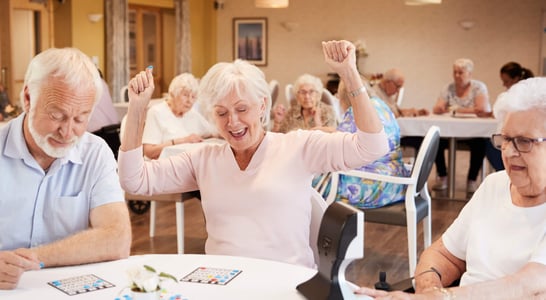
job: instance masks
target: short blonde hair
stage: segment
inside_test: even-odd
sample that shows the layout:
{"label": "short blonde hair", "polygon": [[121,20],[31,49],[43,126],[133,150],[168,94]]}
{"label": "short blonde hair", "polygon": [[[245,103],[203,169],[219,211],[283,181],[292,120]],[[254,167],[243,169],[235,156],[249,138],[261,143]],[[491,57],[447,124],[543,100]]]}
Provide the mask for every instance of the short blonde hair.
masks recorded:
{"label": "short blonde hair", "polygon": [[221,99],[234,90],[239,97],[245,92],[251,96],[249,100],[254,101],[259,104],[263,103],[263,99],[266,99],[266,107],[261,122],[265,127],[269,124],[271,105],[271,96],[268,82],[266,81],[264,73],[257,67],[244,60],[238,59],[231,63],[225,62],[218,63],[211,67],[203,77],[199,86],[199,101],[204,113],[209,120],[212,120],[212,114],[214,105]]}
{"label": "short blonde hair", "polygon": [[474,65],[473,61],[467,58],[460,58],[456,60],[455,61],[453,65],[456,67],[462,68],[469,72],[472,72],[474,67]]}

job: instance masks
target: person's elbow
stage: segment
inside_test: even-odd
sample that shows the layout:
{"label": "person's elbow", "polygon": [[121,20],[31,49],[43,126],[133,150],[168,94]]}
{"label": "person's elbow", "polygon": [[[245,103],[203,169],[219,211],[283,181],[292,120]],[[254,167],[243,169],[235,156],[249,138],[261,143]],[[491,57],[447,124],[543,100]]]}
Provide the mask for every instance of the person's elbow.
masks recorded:
{"label": "person's elbow", "polygon": [[129,219],[127,219],[127,222],[123,222],[126,224],[121,224],[114,229],[113,233],[116,238],[113,241],[114,245],[111,252],[111,260],[123,259],[128,258],[130,254],[132,240],[132,236],[131,225]]}

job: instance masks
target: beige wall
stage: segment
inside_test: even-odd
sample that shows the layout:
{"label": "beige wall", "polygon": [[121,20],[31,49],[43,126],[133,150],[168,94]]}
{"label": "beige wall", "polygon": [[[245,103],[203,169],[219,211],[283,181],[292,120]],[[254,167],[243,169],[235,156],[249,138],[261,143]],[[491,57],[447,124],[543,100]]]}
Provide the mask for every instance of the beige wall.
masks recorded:
{"label": "beige wall", "polygon": [[[493,101],[503,89],[498,73],[501,65],[511,60],[517,61],[534,72],[539,73],[542,20],[542,10],[546,8],[546,0],[444,0],[441,5],[419,6],[405,6],[402,0],[292,0],[287,9],[260,9],[253,7],[254,0],[225,0],[224,9],[217,11],[217,57],[219,61],[232,61],[232,18],[237,17],[268,17],[269,34],[268,65],[262,68],[268,80],[277,79],[282,86],[295,80],[298,75],[307,72],[326,80],[326,73],[331,71],[323,62],[320,41],[332,39],[365,40],[369,54],[361,67],[365,73],[382,72],[391,67],[399,67],[407,76],[406,91],[403,106],[431,107],[435,101],[441,88],[452,80],[451,71],[452,62],[459,57],[467,57],[475,61],[474,77],[487,83]],[[470,30],[463,30],[457,23],[465,18],[477,21],[475,27]],[[283,21],[294,23],[293,31],[289,31],[282,26]]]}
{"label": "beige wall", "polygon": [[[72,46],[78,48],[91,57],[96,56],[99,62],[98,66],[105,75],[105,40],[104,19],[104,0],[96,0],[92,1],[86,0],[71,0],[72,2],[71,8],[72,22]],[[96,23],[92,23],[88,18],[88,14],[98,13],[103,14],[103,17]]]}

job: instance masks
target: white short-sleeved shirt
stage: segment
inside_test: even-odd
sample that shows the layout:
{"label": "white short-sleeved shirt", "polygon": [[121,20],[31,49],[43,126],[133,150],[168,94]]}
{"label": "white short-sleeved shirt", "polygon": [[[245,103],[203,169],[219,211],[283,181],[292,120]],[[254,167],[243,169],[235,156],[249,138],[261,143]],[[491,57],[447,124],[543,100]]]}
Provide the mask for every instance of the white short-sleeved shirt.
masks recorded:
{"label": "white short-sleeved shirt", "polygon": [[204,117],[193,108],[180,117],[175,116],[165,100],[159,103],[150,107],[147,113],[146,121],[143,136],[143,144],[160,144],[166,141],[174,139],[188,136],[192,134],[205,135],[209,135],[213,133],[213,130],[211,126]]}
{"label": "white short-sleeved shirt", "polygon": [[117,165],[111,150],[101,138],[86,132],[75,147],[71,149],[66,157],[55,160],[46,174],[29,152],[23,136],[23,119],[26,114],[22,114],[0,130],[0,246],[0,250],[35,247],[53,242],[89,228],[89,214],[92,209],[108,203],[124,202],[124,194],[120,186],[117,171]]}
{"label": "white short-sleeved shirt", "polygon": [[454,222],[442,236],[443,243],[449,252],[460,259],[466,261],[466,270],[461,279],[461,286],[484,281],[497,279],[515,273],[529,262],[536,262],[546,265],[546,204],[539,205],[534,207],[518,207],[513,204],[510,194],[510,181],[506,171],[499,171],[488,176]]}

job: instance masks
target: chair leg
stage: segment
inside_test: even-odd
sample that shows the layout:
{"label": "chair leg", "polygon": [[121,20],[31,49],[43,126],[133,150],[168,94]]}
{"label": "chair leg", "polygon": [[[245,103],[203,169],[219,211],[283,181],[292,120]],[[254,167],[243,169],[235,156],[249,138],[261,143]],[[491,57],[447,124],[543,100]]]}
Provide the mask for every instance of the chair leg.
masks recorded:
{"label": "chair leg", "polygon": [[430,215],[423,219],[423,227],[424,245],[424,249],[428,248],[431,244],[431,219]]}
{"label": "chair leg", "polygon": [[182,200],[176,202],[176,219],[177,241],[177,248],[178,254],[183,254],[184,252],[184,206],[183,199],[180,199]]}
{"label": "chair leg", "polygon": [[417,228],[416,217],[415,212],[411,213],[412,212],[407,212],[407,231],[408,247],[409,269],[409,276],[413,278],[415,270],[417,259]]}
{"label": "chair leg", "polygon": [[149,235],[150,237],[154,237],[155,235],[155,230],[156,218],[155,220],[156,212],[156,201],[150,201],[150,222]]}

